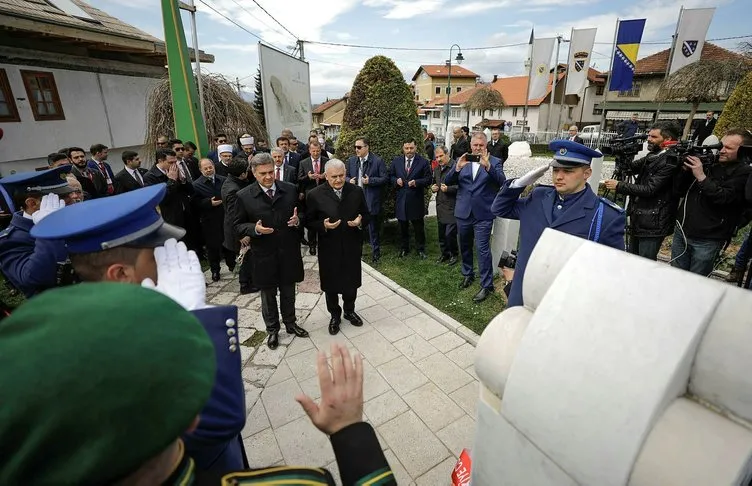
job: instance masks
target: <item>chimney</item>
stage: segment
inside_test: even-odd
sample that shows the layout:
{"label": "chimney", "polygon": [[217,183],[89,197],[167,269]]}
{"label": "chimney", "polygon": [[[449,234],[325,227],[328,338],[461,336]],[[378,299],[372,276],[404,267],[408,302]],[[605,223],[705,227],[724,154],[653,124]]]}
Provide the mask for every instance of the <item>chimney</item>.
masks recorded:
{"label": "chimney", "polygon": [[496,82],[498,78],[498,75],[494,74],[492,83]]}

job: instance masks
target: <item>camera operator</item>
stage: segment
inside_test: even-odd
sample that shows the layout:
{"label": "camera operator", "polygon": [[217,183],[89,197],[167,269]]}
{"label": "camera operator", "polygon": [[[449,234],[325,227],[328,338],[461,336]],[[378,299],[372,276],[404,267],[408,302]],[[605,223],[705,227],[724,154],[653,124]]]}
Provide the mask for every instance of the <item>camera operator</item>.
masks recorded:
{"label": "camera operator", "polygon": [[676,144],[679,136],[679,126],[670,122],[658,122],[650,128],[647,139],[649,155],[626,164],[629,171],[637,174],[634,183],[609,179],[604,182],[606,188],[631,197],[626,213],[630,218],[630,229],[629,252],[655,261],[664,238],[672,232],[675,222],[677,201],[673,194],[673,178],[676,171],[676,161],[667,157],[668,147]]}
{"label": "camera operator", "polygon": [[683,164],[683,171],[676,177],[674,186],[675,196],[684,197],[678,208],[678,222],[673,238],[671,261],[673,266],[706,276],[711,274],[716,260],[725,242],[732,237],[745,206],[745,185],[752,170],[749,166],[738,159],[739,146],[752,144],[752,135],[748,131],[737,129],[729,129],[721,141],[722,147],[717,162],[704,166],[698,157],[688,156]]}

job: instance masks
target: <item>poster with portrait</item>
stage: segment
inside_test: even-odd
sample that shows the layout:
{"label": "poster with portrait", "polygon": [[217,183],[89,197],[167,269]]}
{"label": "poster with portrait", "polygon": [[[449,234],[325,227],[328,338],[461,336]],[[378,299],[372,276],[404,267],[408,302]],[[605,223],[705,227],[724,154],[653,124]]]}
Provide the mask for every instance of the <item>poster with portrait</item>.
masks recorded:
{"label": "poster with portrait", "polygon": [[275,140],[284,128],[289,128],[301,140],[305,142],[312,126],[312,119],[309,64],[306,62],[263,44],[258,43],[265,117],[269,138],[269,147],[275,146]]}

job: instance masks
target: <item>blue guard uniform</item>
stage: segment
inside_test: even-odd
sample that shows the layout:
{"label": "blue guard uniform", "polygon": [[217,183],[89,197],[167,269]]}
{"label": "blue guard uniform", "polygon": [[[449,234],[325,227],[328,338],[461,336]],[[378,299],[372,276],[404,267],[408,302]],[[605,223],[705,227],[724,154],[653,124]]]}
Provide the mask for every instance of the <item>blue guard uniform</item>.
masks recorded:
{"label": "blue guard uniform", "polygon": [[[97,252],[121,246],[140,248],[152,248],[162,245],[169,238],[181,239],[186,231],[164,222],[156,208],[166,193],[166,184],[158,184],[111,197],[83,202],[52,213],[32,229],[32,237],[50,242],[62,239],[71,255]],[[193,311],[211,337],[217,355],[217,376],[210,398],[201,413],[198,428],[184,437],[187,454],[193,458],[200,469],[222,475],[248,466],[240,434],[246,419],[244,387],[241,372],[241,362],[237,326],[238,309],[234,306],[218,306]]]}
{"label": "blue guard uniform", "polygon": [[66,174],[70,172],[71,166],[67,165],[43,171],[19,173],[0,179],[0,191],[13,215],[9,226],[0,233],[0,272],[28,298],[44,290],[56,286],[58,266],[67,261],[67,252],[63,243],[55,240],[37,240],[29,234],[34,224],[30,214],[14,204],[14,196],[23,195],[38,198],[43,195],[52,193],[63,195],[73,191],[65,179]]}
{"label": "blue guard uniform", "polygon": [[[523,305],[522,289],[525,270],[531,254],[544,229],[551,228],[619,249],[624,250],[625,217],[623,209],[606,199],[594,194],[589,184],[580,192],[568,195],[559,195],[553,186],[538,186],[525,198],[519,197],[526,187],[515,188],[511,187],[513,180],[507,180],[493,202],[492,211],[497,217],[520,220],[520,239],[517,263],[508,301],[508,307]],[[590,165],[593,158],[600,157],[600,153],[578,143],[566,140],[552,141],[549,147],[554,151],[552,167],[571,167]]]}

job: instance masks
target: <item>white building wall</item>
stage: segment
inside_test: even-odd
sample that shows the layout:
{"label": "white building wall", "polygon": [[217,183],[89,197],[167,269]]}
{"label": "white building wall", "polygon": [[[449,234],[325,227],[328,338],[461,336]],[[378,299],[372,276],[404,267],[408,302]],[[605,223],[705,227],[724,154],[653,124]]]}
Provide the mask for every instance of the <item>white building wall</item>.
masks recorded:
{"label": "white building wall", "polygon": [[[21,121],[12,123],[0,123],[4,135],[0,143],[0,175],[7,175],[20,171],[29,171],[47,165],[47,155],[64,147],[79,146],[87,150],[93,143],[102,143],[111,148],[109,161],[114,168],[122,168],[121,154],[123,150],[141,149],[145,138],[146,118],[146,98],[149,90],[157,80],[153,78],[104,74],[18,65],[0,64],[0,68],[5,68]],[[22,69],[53,73],[66,120],[52,121],[35,121],[20,73]]]}

